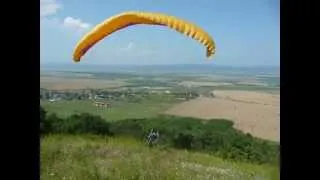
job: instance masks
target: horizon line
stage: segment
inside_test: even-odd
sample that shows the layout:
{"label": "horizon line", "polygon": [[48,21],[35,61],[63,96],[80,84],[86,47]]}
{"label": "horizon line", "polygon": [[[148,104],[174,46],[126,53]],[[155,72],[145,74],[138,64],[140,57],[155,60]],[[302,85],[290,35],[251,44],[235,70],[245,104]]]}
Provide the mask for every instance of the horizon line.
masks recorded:
{"label": "horizon line", "polygon": [[185,65],[190,66],[194,65],[201,66],[207,66],[226,67],[275,67],[280,68],[280,65],[231,65],[213,64],[194,63],[176,64],[99,64],[75,63],[71,63],[53,62],[48,62],[46,63],[40,63],[40,69],[41,67],[41,66],[56,65],[64,65],[68,66],[73,65],[78,65],[74,67],[77,67],[82,66],[80,67],[87,66],[181,66]]}

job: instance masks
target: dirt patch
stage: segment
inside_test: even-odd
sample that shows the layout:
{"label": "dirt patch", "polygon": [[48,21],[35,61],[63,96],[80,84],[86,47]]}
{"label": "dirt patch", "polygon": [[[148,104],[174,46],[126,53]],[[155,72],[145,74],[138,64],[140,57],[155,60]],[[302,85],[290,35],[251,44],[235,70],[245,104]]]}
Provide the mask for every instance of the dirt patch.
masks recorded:
{"label": "dirt patch", "polygon": [[120,87],[126,85],[127,83],[120,81],[113,81],[101,80],[85,78],[83,79],[77,78],[73,78],[53,77],[40,77],[40,87],[55,90],[77,89],[94,88],[107,88]]}
{"label": "dirt patch", "polygon": [[261,92],[247,91],[243,91],[231,90],[229,91],[213,91],[213,94],[218,98],[222,99],[226,99],[234,101],[238,101],[242,102],[260,104],[274,106],[280,106],[280,94],[273,94]]}
{"label": "dirt patch", "polygon": [[182,116],[195,117],[207,119],[216,118],[224,118],[232,120],[235,124],[235,128],[239,129],[245,132],[248,132],[257,137],[278,141],[280,141],[280,94],[272,94],[256,92],[242,91],[214,91],[216,98],[205,98],[203,97],[178,104],[165,112],[167,114]]}

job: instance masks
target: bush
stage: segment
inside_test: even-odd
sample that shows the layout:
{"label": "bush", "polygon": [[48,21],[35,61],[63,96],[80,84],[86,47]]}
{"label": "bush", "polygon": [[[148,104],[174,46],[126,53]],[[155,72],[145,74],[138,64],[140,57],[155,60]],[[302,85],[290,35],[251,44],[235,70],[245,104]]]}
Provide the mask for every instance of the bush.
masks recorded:
{"label": "bush", "polygon": [[137,138],[142,139],[146,136],[148,130],[144,128],[143,124],[144,124],[145,119],[134,119],[130,120],[124,120],[113,122],[110,127],[110,133],[116,135],[128,135],[133,136]]}
{"label": "bush", "polygon": [[192,134],[186,133],[180,132],[182,133],[177,133],[179,134],[174,137],[173,138],[173,146],[177,148],[181,148],[190,150],[192,147],[192,143],[194,139],[194,136]]}
{"label": "bush", "polygon": [[101,134],[105,135],[110,134],[109,131],[109,123],[108,123],[100,117],[98,116],[94,116],[87,113],[82,113],[84,114],[77,115],[73,115],[63,121],[63,125],[62,128],[64,132],[72,134],[79,134],[83,133],[96,134],[100,135]]}
{"label": "bush", "polygon": [[250,134],[245,134],[240,131],[233,128],[233,122],[221,119],[205,121],[199,119],[168,116],[160,116],[160,117],[148,119],[129,119],[120,121],[116,121],[111,124],[111,132],[115,135],[126,135],[133,136],[140,139],[145,138],[150,129],[155,129],[159,131],[160,135],[159,143],[162,145],[191,150],[202,151],[218,155],[222,157],[230,159],[260,163],[273,163],[278,161],[278,145],[274,143],[270,143],[267,141],[252,137]]}
{"label": "bush", "polygon": [[44,122],[46,119],[46,111],[42,108],[44,107],[40,106],[40,131],[41,133],[45,131],[45,127]]}
{"label": "bush", "polygon": [[45,133],[63,133],[65,132],[64,127],[64,119],[60,118],[54,113],[52,114],[51,114],[47,117],[46,122],[46,129]]}
{"label": "bush", "polygon": [[279,155],[279,145],[276,143],[258,139],[233,128],[233,122],[227,120],[221,119],[205,121],[200,119],[169,116],[160,116],[155,118],[145,119],[130,119],[108,123],[100,117],[85,113],[77,115],[73,115],[68,118],[64,119],[57,117],[54,113],[47,116],[45,110],[40,107],[40,119],[41,133],[47,133],[94,134],[122,136],[125,135],[134,137],[141,140],[145,139],[151,129],[159,130],[160,138],[158,142],[161,146],[192,150],[193,151],[200,151],[215,154],[221,157],[236,160],[260,163],[278,163]]}
{"label": "bush", "polygon": [[66,119],[59,118],[56,114],[51,114],[47,117],[42,120],[41,120],[40,124],[41,130],[41,134],[54,133],[59,133],[80,134],[89,134],[106,135],[110,135],[109,127],[109,123],[104,120],[100,117],[99,116],[95,116],[85,113],[78,115],[73,115]]}

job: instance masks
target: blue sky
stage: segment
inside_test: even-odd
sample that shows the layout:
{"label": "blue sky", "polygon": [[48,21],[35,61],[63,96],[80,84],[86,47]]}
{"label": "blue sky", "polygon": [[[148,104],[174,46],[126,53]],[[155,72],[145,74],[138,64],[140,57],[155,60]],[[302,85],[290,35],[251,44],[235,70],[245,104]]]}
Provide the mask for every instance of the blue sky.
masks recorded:
{"label": "blue sky", "polygon": [[147,26],[139,25],[130,27],[115,33],[92,47],[82,59],[82,64],[207,64],[228,65],[239,66],[274,65],[279,66],[280,62],[280,13],[278,0],[199,0],[195,1],[187,0],[40,0],[41,4],[40,10],[41,64],[52,63],[72,63],[72,53],[75,45],[81,36],[97,24],[111,16],[124,11],[132,10],[153,11],[165,13],[191,21],[206,30],[214,39],[217,47],[216,54],[211,61],[206,61],[205,47],[194,40],[167,28],[154,26]]}

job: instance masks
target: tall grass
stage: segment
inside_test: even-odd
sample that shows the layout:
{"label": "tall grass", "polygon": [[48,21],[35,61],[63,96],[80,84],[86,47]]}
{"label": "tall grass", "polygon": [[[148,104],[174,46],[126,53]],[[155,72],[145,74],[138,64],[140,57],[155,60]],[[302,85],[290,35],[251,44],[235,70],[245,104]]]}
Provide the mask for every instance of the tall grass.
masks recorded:
{"label": "tall grass", "polygon": [[257,165],[228,161],[223,160],[209,155],[181,150],[177,150],[169,148],[164,149],[154,148],[149,148],[139,141],[130,138],[118,137],[114,138],[110,137],[87,135],[46,135],[41,142],[41,179],[46,179],[50,180],[73,179],[79,180],[104,179],[116,180],[125,179],[166,180],[176,180],[197,179],[201,180],[210,179],[273,179],[279,179],[279,171],[276,166],[264,165]]}

